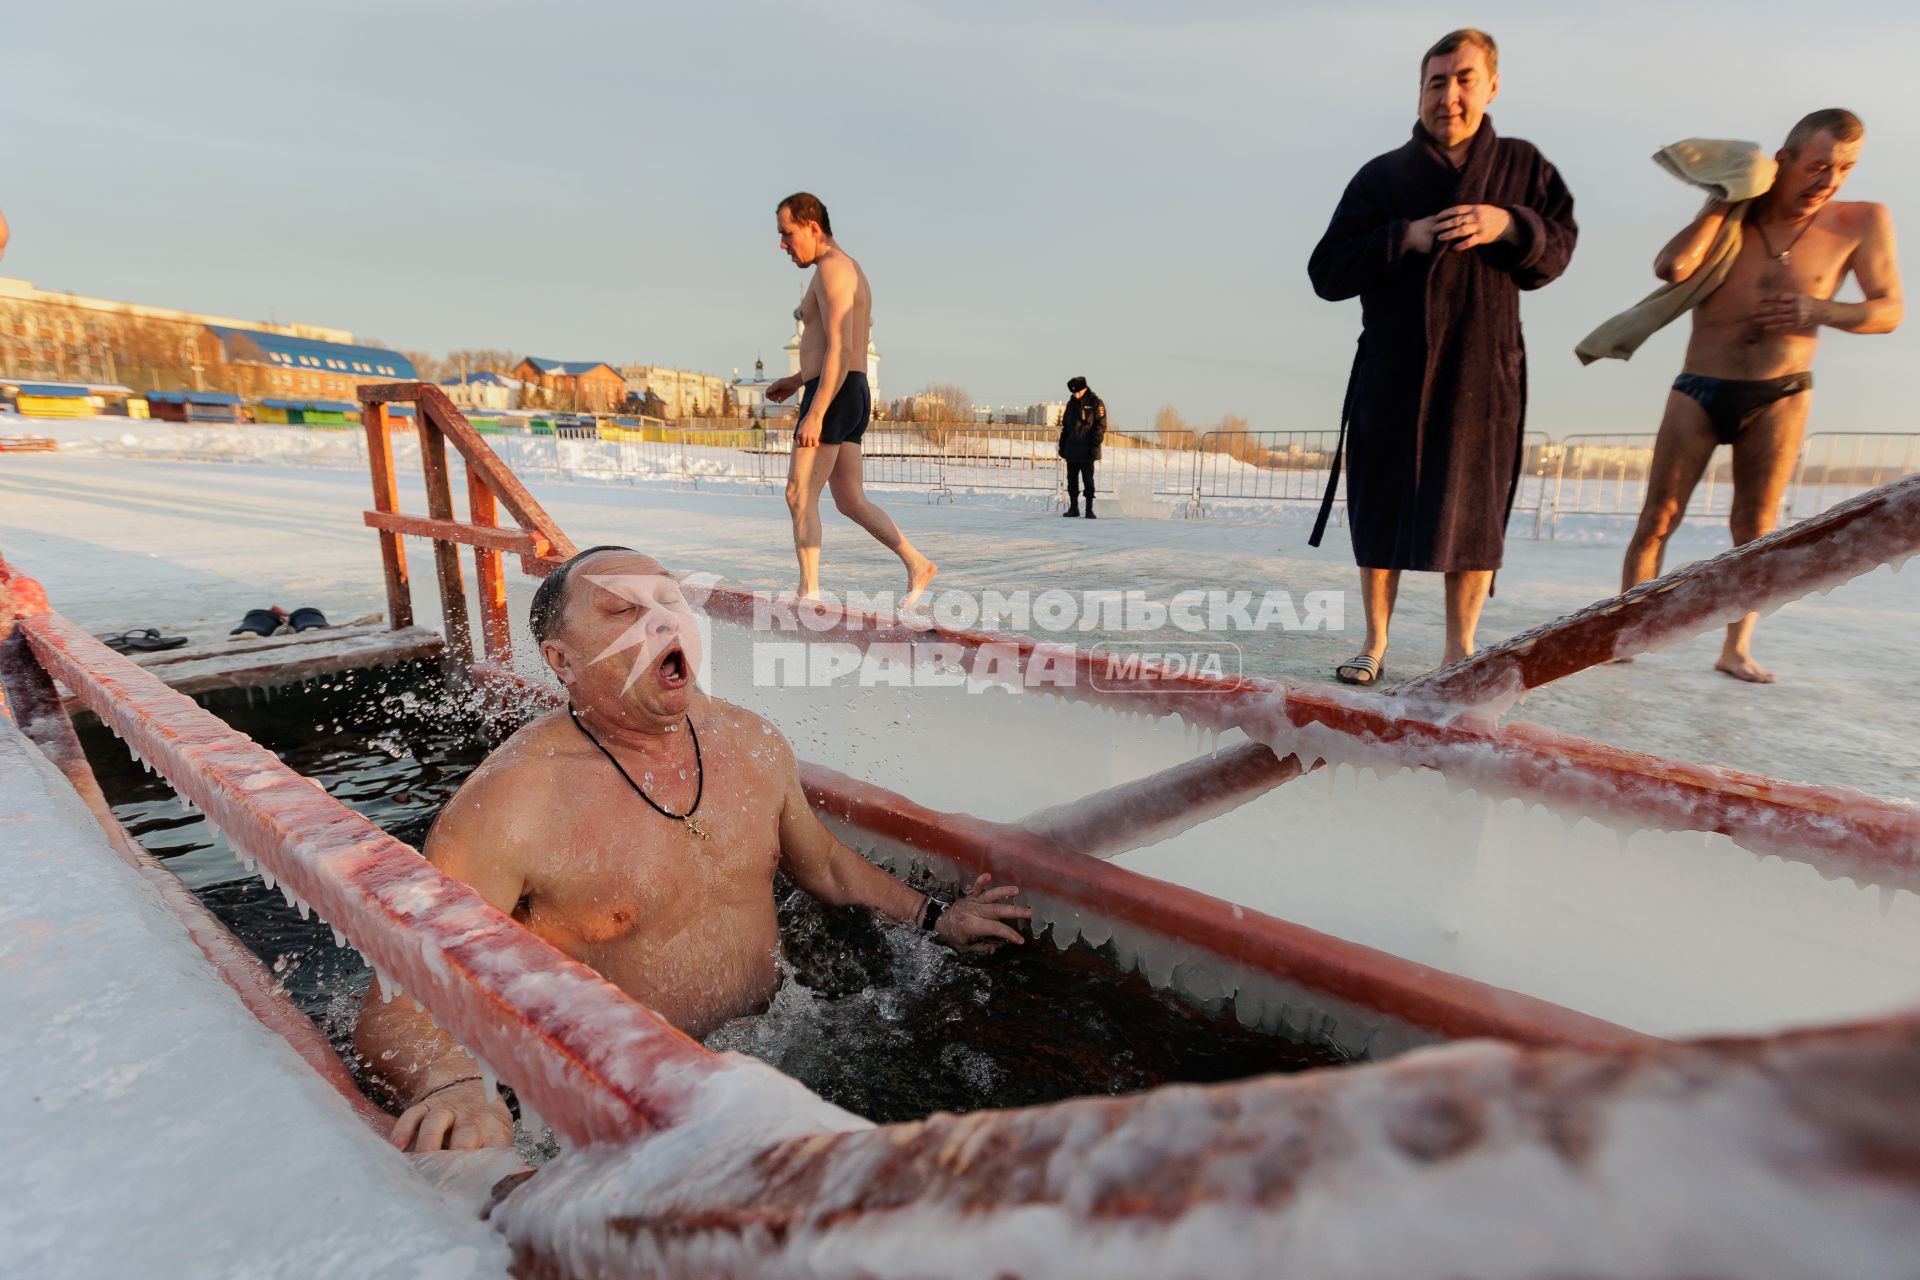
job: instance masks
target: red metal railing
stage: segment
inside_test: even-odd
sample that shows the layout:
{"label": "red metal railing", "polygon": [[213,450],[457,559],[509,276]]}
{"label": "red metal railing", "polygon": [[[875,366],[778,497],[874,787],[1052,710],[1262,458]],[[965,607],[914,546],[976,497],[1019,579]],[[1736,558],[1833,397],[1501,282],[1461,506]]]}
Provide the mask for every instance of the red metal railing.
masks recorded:
{"label": "red metal railing", "polygon": [[[361,419],[367,438],[375,508],[365,513],[365,523],[378,531],[392,627],[412,625],[412,602],[403,535],[431,538],[449,653],[464,668],[474,661],[471,626],[458,553],[459,545],[473,548],[484,651],[487,659],[505,658],[510,646],[502,556],[518,554],[524,571],[538,576],[575,553],[575,546],[446,396],[430,383],[363,386]],[[429,517],[412,516],[400,512],[388,403],[412,402],[420,441]],[[451,441],[465,463],[469,521],[455,520],[446,445]],[[502,529],[497,523],[501,506],[516,521],[517,529]]]}
{"label": "red metal railing", "polygon": [[[576,1153],[507,1198],[494,1213],[531,1274],[664,1266],[674,1271],[804,1271],[822,1247],[865,1259],[856,1269],[908,1271],[927,1222],[964,1214],[982,1233],[971,1269],[1012,1273],[1038,1265],[996,1227],[1024,1223],[1085,1258],[1124,1226],[1125,1244],[1102,1274],[1154,1274],[1161,1249],[1204,1235],[1216,1274],[1258,1274],[1284,1246],[1290,1204],[1309,1180],[1366,1192],[1351,1153],[1381,1151],[1440,1196],[1463,1183],[1437,1170],[1462,1150],[1517,1154],[1505,1183],[1563,1162],[1581,1175],[1540,1194],[1580,1205],[1596,1169],[1580,1153],[1610,1143],[1605,1169],[1670,1172],[1676,1164],[1760,1157],[1746,1136],[1786,1123],[1820,1135],[1817,1176],[1908,1187],[1884,1152],[1920,1150],[1920,1121],[1895,1109],[1920,1047],[1920,1018],[1746,1042],[1666,1046],[1451,975],[1380,967],[1377,953],[1161,885],[1154,901],[1095,854],[1099,824],[1076,818],[1036,832],[930,811],[844,775],[806,768],[808,795],[830,820],[888,845],[1035,882],[1035,889],[1178,936],[1210,935],[1237,959],[1381,1013],[1452,1007],[1463,1019],[1433,1028],[1584,1046],[1580,1051],[1483,1045],[1371,1068],[951,1118],[873,1130],[832,1110],[769,1069],[712,1055],[299,778],[273,758],[37,602],[17,622],[34,656],[255,857],[312,904],[572,1139],[642,1138],[639,1147]],[[1304,760],[1379,752],[1502,791],[1587,805],[1654,826],[1725,831],[1752,849],[1853,864],[1878,883],[1911,885],[1920,835],[1909,806],[1640,755],[1461,713],[1460,694],[1541,683],[1593,660],[1715,620],[1730,601],[1698,575],[1678,575],[1588,614],[1637,620],[1557,623],[1416,687],[1424,697],[1356,700],[1263,682],[1144,676],[1118,690],[1078,681],[1067,696],[1179,714],[1196,725],[1242,728],[1259,741],[1095,798],[1091,810],[1139,799],[1154,830],[1179,830],[1300,775]],[[509,655],[500,555],[538,574],[574,548],[435,388],[403,384],[366,390],[376,510],[393,625],[412,622],[402,534],[432,537],[451,650],[464,665],[473,655],[457,546],[476,549],[484,648],[496,672]],[[1859,538],[1841,559],[1791,537],[1762,540],[1721,561],[1730,579],[1780,599],[1920,544],[1909,491],[1833,512],[1820,545]],[[1608,1126],[1609,1109],[1670,1108],[1682,1081],[1690,1097],[1726,1087],[1725,1106],[1747,1120],[1679,1145],[1644,1141],[1646,1125]],[[430,516],[399,513],[384,404],[419,404]],[[929,630],[838,612],[824,634],[849,641],[955,645],[969,655],[1010,637]],[[444,442],[451,438],[467,463],[470,520],[455,521]],[[1016,638],[1021,662],[1087,663],[1090,655]],[[721,589],[707,601],[713,616],[750,624],[751,598]],[[1875,1097],[1871,1136],[1827,1099]],[[519,529],[496,526],[503,505]]]}

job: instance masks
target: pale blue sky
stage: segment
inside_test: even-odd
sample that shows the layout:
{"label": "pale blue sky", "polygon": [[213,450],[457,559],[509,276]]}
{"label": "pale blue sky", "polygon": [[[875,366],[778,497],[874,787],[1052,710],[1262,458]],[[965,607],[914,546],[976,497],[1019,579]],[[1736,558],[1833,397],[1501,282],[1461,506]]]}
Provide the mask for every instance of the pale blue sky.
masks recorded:
{"label": "pale blue sky", "polygon": [[[1359,312],[1313,298],[1303,263],[1353,169],[1403,140],[1413,121],[1418,54],[1442,32],[1470,21],[1502,43],[1501,132],[1531,139],[1560,167],[1575,195],[1583,235],[1570,273],[1525,304],[1537,429],[1650,430],[1681,353],[1680,329],[1662,334],[1630,364],[1580,369],[1569,348],[1586,329],[1654,286],[1647,263],[1697,202],[1646,158],[1660,144],[1690,135],[1744,137],[1774,145],[1804,110],[1847,105],[1868,121],[1866,152],[1844,196],[1885,201],[1909,227],[1920,217],[1920,122],[1909,87],[1920,28],[1911,5],[1831,6],[1848,21],[1824,29],[1807,3],[1367,5],[1069,3],[525,4],[37,2],[6,22],[8,155],[0,198],[15,235],[0,272],[51,287],[236,315],[335,324],[412,349],[496,346],[556,357],[669,363],[725,373],[779,357],[803,278],[774,248],[773,203],[799,186],[819,192],[874,283],[885,392],[950,380],[993,405],[1057,397],[1068,375],[1086,373],[1123,425],[1144,425],[1168,401],[1196,421],[1236,412],[1269,429],[1333,426]],[[1814,429],[1912,429],[1913,326],[1888,338],[1828,335]]]}

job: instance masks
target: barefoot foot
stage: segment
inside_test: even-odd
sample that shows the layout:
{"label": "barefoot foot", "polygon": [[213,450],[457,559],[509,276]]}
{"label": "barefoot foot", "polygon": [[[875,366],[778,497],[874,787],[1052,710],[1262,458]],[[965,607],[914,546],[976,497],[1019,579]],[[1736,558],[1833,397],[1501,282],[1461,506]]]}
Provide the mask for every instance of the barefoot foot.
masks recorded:
{"label": "barefoot foot", "polygon": [[1741,680],[1753,683],[1763,684],[1776,682],[1776,678],[1773,674],[1760,666],[1748,655],[1723,653],[1715,665],[1715,669]]}
{"label": "barefoot foot", "polygon": [[908,589],[899,606],[902,610],[911,609],[916,605],[927,586],[937,574],[938,568],[934,562],[921,557],[908,567]]}

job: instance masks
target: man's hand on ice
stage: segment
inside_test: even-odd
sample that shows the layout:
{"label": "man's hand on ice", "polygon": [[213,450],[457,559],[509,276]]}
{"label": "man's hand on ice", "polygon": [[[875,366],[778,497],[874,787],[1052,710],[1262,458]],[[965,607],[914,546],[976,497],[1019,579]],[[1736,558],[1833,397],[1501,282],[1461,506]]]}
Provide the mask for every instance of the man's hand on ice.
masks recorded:
{"label": "man's hand on ice", "polygon": [[390,1134],[390,1141],[402,1151],[470,1150],[488,1146],[512,1145],[512,1114],[480,1079],[457,1082],[430,1092],[402,1113]]}
{"label": "man's hand on ice", "polygon": [[992,876],[982,873],[964,896],[945,908],[937,920],[934,932],[938,938],[957,951],[970,954],[990,953],[1003,943],[1023,944],[1024,936],[1004,921],[1031,919],[1031,909],[1004,904],[1020,892],[1017,886],[1007,885],[989,888]]}

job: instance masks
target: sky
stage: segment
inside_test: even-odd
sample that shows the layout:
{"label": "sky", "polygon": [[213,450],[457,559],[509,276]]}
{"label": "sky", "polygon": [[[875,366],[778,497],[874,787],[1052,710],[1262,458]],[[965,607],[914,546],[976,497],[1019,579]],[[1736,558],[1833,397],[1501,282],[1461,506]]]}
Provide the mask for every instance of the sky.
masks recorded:
{"label": "sky", "polygon": [[[996,407],[1060,398],[1069,375],[1087,375],[1118,426],[1145,427],[1166,403],[1197,425],[1235,414],[1261,430],[1336,426],[1359,310],[1314,297],[1304,266],[1346,181],[1365,160],[1402,143],[1414,121],[1419,54],[1449,28],[1478,24],[1502,45],[1497,129],[1538,144],[1573,189],[1582,236],[1569,272],[1525,301],[1533,428],[1551,433],[1651,431],[1684,347],[1684,325],[1661,333],[1630,362],[1580,368],[1570,348],[1590,327],[1653,289],[1652,255],[1699,201],[1647,159],[1661,144],[1696,135],[1776,143],[1804,111],[1846,105],[1867,121],[1865,153],[1842,197],[1887,202],[1898,220],[1920,218],[1920,175],[1897,159],[1920,154],[1911,80],[1920,9],[1864,0],[1824,26],[1806,3],[1541,5],[1051,2],[730,4],[345,2],[323,4],[21,0],[0,35],[8,125],[0,200],[14,235],[0,272],[51,288],[235,316],[340,326],[409,350],[497,347],[556,358],[667,364],[729,375],[761,358],[779,374],[804,278],[775,247],[774,205],[794,189],[815,191],[872,282],[883,395],[949,382]],[[1825,334],[1811,430],[1911,430],[1912,325],[1888,337]]]}

